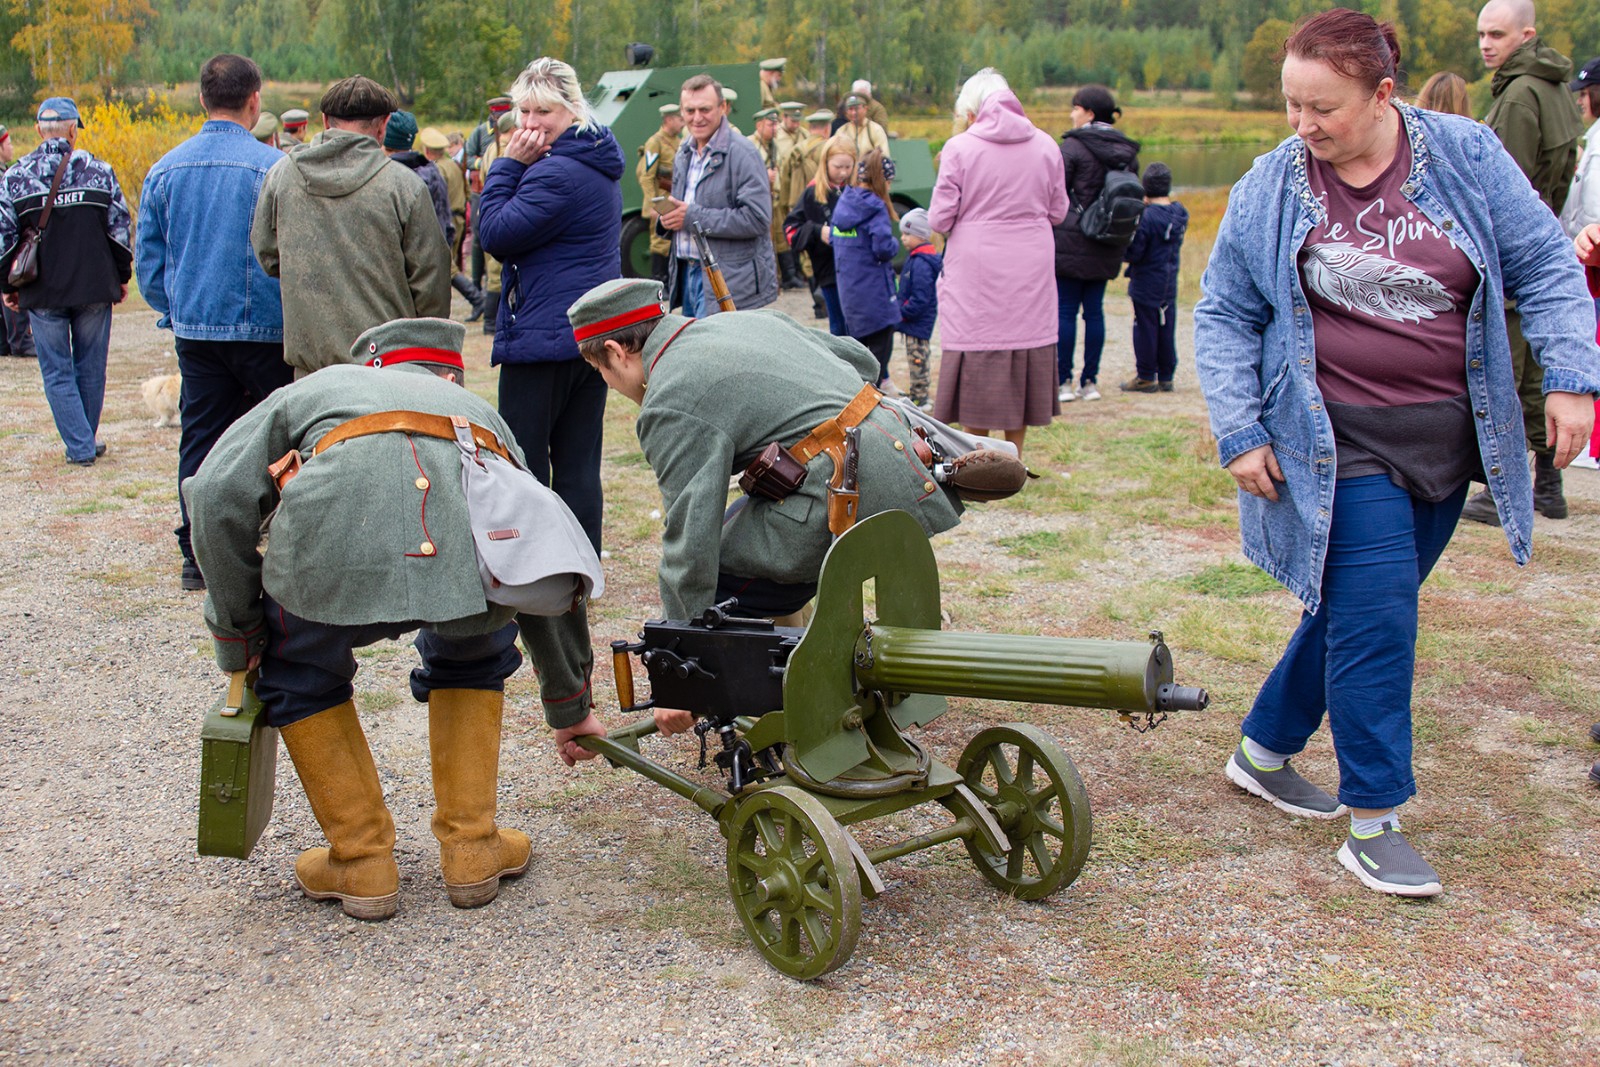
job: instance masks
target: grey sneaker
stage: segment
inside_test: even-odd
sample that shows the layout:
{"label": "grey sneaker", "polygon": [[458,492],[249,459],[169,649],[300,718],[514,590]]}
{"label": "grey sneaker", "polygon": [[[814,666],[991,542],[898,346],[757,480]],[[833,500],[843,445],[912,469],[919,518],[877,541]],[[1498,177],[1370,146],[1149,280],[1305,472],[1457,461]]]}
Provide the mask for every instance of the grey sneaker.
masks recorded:
{"label": "grey sneaker", "polygon": [[1389,822],[1384,822],[1380,833],[1363,839],[1350,834],[1336,855],[1340,863],[1359,878],[1368,888],[1381,892],[1410,897],[1427,897],[1439,894],[1442,890],[1438,874]]}
{"label": "grey sneaker", "polygon": [[1310,783],[1292,769],[1288,761],[1279,769],[1267,770],[1256,767],[1250,760],[1241,743],[1234,751],[1224,768],[1226,776],[1237,785],[1252,794],[1268,801],[1281,810],[1293,815],[1321,819],[1332,819],[1346,813],[1347,808],[1323,790]]}

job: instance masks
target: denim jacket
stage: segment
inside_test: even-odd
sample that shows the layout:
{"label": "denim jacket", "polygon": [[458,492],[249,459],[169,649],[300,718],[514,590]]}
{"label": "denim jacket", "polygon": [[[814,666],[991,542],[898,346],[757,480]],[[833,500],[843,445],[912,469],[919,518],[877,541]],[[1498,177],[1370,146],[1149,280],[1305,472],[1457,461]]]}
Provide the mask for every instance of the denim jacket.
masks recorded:
{"label": "denim jacket", "polygon": [[258,195],[267,172],[284,154],[255,140],[250,131],[230,120],[205,121],[199,133],[174,148],[154,165],[143,183],[136,234],[136,271],[142,295],[159,314],[158,325],[187,340],[275,342],[283,341],[283,312],[278,279],[266,275],[253,250],[250,237]]}
{"label": "denim jacket", "polygon": [[[1293,136],[1259,159],[1233,189],[1202,283],[1203,296],[1195,310],[1195,361],[1223,466],[1259,445],[1271,444],[1284,477],[1277,502],[1239,492],[1240,524],[1244,553],[1314,611],[1318,610],[1336,480],[1334,436],[1317,382],[1312,318],[1297,266],[1298,253],[1323,212],[1308,183],[1304,143]],[[1514,559],[1520,565],[1529,559],[1533,516],[1523,420],[1511,359],[1502,299],[1517,303],[1524,335],[1544,372],[1543,391],[1600,392],[1600,354],[1593,339],[1593,311],[1580,266],[1556,219],[1488,128],[1468,119],[1398,106],[1414,159],[1401,191],[1419,213],[1451,237],[1475,266],[1481,279],[1469,305],[1464,366],[1481,458]]]}

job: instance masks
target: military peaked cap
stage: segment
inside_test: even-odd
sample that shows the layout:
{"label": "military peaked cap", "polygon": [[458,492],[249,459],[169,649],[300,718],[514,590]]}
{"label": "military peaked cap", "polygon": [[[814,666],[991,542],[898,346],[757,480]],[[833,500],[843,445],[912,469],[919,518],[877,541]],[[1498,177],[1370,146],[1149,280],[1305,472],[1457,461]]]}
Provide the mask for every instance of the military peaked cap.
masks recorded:
{"label": "military peaked cap", "polygon": [[786,112],[802,112],[805,108],[805,104],[797,101],[786,101],[779,105],[780,110]]}
{"label": "military peaked cap", "polygon": [[443,132],[431,126],[421,130],[417,136],[417,142],[426,148],[434,150],[448,149],[449,140]]}
{"label": "military peaked cap", "polygon": [[309,113],[303,109],[295,108],[284,111],[281,116],[282,125],[286,128],[294,128],[304,126],[309,122]]}
{"label": "military peaked cap", "polygon": [[568,308],[567,315],[574,331],[575,340],[580,342],[664,315],[663,290],[660,283],[650,279],[615,279],[603,283],[589,290]]}
{"label": "military peaked cap", "polygon": [[765,108],[756,112],[751,118],[755,121],[759,121],[765,119],[775,119],[779,116],[776,108]]}
{"label": "military peaked cap", "polygon": [[804,121],[811,124],[820,123],[832,123],[836,117],[834,112],[828,109],[820,109],[806,116]]}
{"label": "military peaked cap", "polygon": [[780,71],[784,69],[786,64],[786,57],[779,57],[761,60],[759,66],[762,71]]}
{"label": "military peaked cap", "polygon": [[271,112],[263,111],[251,131],[253,136],[259,141],[265,143],[280,131],[280,122],[277,116]]}
{"label": "military peaked cap", "polygon": [[681,109],[678,103],[662,104],[658,109],[659,113],[664,116],[676,115],[680,113]]}
{"label": "military peaked cap", "polygon": [[396,319],[368,329],[359,336],[351,348],[351,361],[377,367],[390,366],[408,362],[418,362],[444,365],[460,369],[464,367],[462,353],[466,332],[465,325],[449,319],[435,318]]}

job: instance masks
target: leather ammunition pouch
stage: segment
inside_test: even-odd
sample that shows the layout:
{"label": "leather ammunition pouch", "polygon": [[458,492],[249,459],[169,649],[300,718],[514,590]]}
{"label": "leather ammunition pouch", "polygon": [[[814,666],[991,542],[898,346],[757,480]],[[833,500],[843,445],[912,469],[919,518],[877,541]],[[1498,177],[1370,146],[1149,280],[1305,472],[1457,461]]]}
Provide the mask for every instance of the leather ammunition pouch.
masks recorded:
{"label": "leather ammunition pouch", "polygon": [[739,486],[747,495],[761,497],[775,501],[781,501],[804,485],[807,474],[807,468],[778,442],[770,442],[740,476]]}

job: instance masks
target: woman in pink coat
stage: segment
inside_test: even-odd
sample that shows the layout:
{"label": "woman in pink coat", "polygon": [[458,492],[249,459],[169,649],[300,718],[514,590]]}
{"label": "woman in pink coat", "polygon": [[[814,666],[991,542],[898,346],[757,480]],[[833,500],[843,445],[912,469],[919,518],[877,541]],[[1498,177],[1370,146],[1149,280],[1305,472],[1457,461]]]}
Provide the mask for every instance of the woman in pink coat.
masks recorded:
{"label": "woman in pink coat", "polygon": [[1032,124],[1001,74],[988,67],[972,76],[960,90],[955,110],[958,132],[944,147],[928,214],[932,229],[947,236],[943,272],[937,285],[943,363],[933,416],[983,436],[996,427],[1021,450],[1027,426],[1047,426],[1060,409],[1056,386],[1057,305],[1052,227],[1065,218],[1068,207],[1061,156],[1052,137]]}

